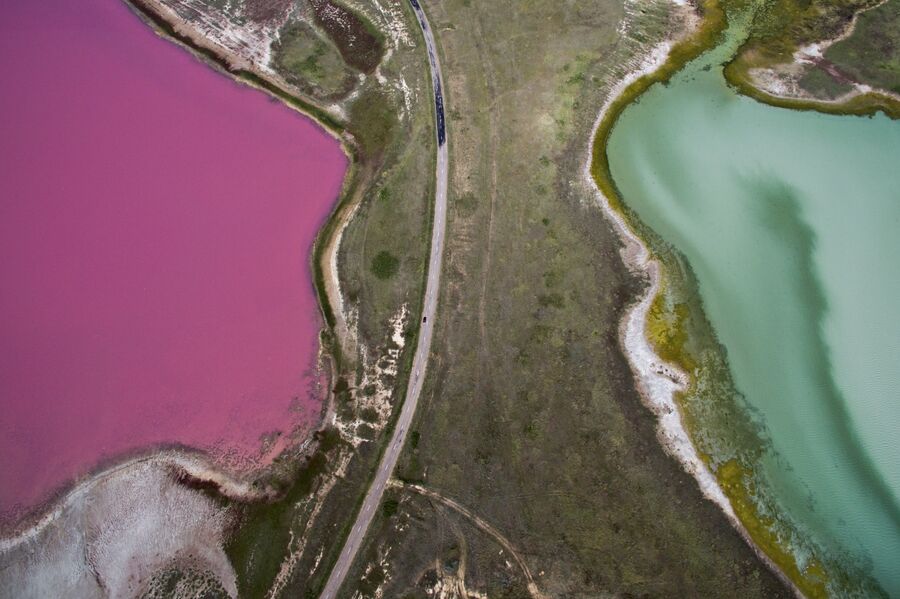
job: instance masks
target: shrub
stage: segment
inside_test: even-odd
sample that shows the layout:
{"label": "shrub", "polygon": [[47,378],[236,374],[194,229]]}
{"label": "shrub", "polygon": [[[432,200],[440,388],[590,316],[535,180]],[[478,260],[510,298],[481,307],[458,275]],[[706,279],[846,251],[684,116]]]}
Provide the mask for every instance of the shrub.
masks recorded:
{"label": "shrub", "polygon": [[391,279],[398,271],[400,263],[398,258],[386,251],[382,251],[373,259],[371,268],[376,277],[383,280]]}

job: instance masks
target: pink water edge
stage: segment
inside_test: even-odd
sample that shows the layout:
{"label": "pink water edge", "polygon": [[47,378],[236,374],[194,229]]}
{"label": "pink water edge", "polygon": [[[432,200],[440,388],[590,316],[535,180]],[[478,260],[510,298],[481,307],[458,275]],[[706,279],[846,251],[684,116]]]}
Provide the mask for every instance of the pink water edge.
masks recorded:
{"label": "pink water edge", "polygon": [[22,513],[103,461],[159,444],[177,443],[213,451],[215,455],[260,456],[264,434],[287,431],[318,413],[320,398],[310,391],[320,322],[308,261],[313,239],[336,200],[348,164],[337,142],[307,119],[211,70],[180,48],[159,38],[118,0],[42,0],[38,2],[5,2],[0,9],[0,62],[3,74],[0,120],[0,513]]}

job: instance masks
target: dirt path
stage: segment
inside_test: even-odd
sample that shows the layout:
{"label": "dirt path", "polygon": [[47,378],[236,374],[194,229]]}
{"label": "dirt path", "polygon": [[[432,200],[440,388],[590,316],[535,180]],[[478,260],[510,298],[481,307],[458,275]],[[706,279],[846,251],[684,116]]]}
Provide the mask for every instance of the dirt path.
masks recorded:
{"label": "dirt path", "polygon": [[[487,352],[486,317],[485,306],[492,259],[492,244],[494,232],[494,218],[498,187],[498,167],[497,152],[499,144],[498,118],[496,105],[498,96],[494,83],[496,76],[491,64],[485,55],[483,49],[479,44],[478,51],[485,77],[492,106],[488,114],[489,127],[490,185],[490,208],[488,224],[487,243],[482,273],[481,292],[479,303],[479,326],[481,338],[481,352]],[[480,23],[481,19],[474,19],[473,24],[477,29],[479,39],[484,37]],[[479,10],[477,3],[474,10]]]}
{"label": "dirt path", "polygon": [[391,485],[422,495],[438,502],[460,514],[469,520],[478,528],[490,536],[513,557],[525,577],[529,593],[533,599],[548,599],[538,588],[527,565],[522,557],[505,536],[487,522],[457,502],[425,487],[413,484],[407,484],[397,481],[392,481]]}

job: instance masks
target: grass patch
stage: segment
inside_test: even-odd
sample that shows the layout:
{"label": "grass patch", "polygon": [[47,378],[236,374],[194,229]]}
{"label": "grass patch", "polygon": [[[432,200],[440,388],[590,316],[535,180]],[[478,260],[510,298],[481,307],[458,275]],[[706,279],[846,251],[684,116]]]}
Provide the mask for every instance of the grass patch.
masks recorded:
{"label": "grass patch", "polygon": [[800,85],[805,89],[820,97],[835,98],[852,91],[853,88],[848,84],[837,80],[822,69],[818,68],[811,68],[803,77],[800,81]]}
{"label": "grass patch", "polygon": [[350,121],[354,123],[354,131],[359,142],[366,154],[374,157],[381,155],[394,139],[397,123],[395,105],[389,97],[379,90],[375,89],[369,89],[360,96],[353,104],[350,110]]}
{"label": "grass patch", "polygon": [[400,262],[398,258],[386,251],[380,251],[373,260],[371,266],[371,270],[374,275],[381,280],[388,280],[395,276],[399,270],[400,266]]}
{"label": "grass patch", "polygon": [[274,67],[289,82],[308,91],[312,95],[326,99],[347,94],[354,85],[354,77],[338,51],[331,42],[323,38],[309,25],[303,22],[290,24],[283,28],[276,43],[272,45]]}
{"label": "grass patch", "polygon": [[335,44],[346,62],[359,71],[369,74],[374,72],[381,60],[384,53],[383,36],[367,19],[344,6],[331,0],[309,0],[315,15],[315,21],[326,33]]}
{"label": "grass patch", "polygon": [[876,8],[865,12],[858,17],[856,29],[850,37],[835,44],[826,51],[825,58],[833,62],[856,79],[877,87],[900,94],[900,1],[890,0]]}
{"label": "grass patch", "polygon": [[399,501],[395,499],[388,499],[383,502],[382,507],[382,512],[384,516],[389,518],[397,513],[399,506]]}
{"label": "grass patch", "polygon": [[821,562],[815,556],[808,559],[806,564],[801,568],[794,554],[788,549],[790,543],[776,532],[780,524],[772,517],[762,515],[759,510],[751,471],[744,467],[736,460],[728,460],[714,472],[723,489],[728,495],[737,516],[747,529],[754,541],[800,589],[808,599],[824,599],[829,597],[828,586],[830,578]]}
{"label": "grass patch", "polygon": [[[880,0],[831,0],[825,3],[802,0],[768,0],[755,14],[748,38],[725,68],[725,78],[743,94],[765,103],[785,108],[799,110],[817,110],[824,113],[847,115],[869,115],[881,111],[891,118],[900,118],[900,102],[890,97],[874,92],[859,95],[839,104],[818,100],[776,97],[756,87],[749,71],[756,68],[767,68],[793,62],[793,54],[802,46],[836,37],[846,28],[855,13],[876,5]],[[731,10],[744,9],[744,0],[727,0],[723,3]],[[883,41],[897,35],[895,29],[887,36],[879,36]],[[850,63],[859,72],[860,62],[851,58]],[[872,61],[876,56],[868,55],[862,62]],[[865,81],[875,73],[869,70],[869,76],[860,77]],[[897,79],[888,79],[893,86]]]}
{"label": "grass patch", "polygon": [[283,497],[273,504],[255,504],[244,506],[241,518],[241,526],[226,544],[225,550],[236,570],[240,596],[245,597],[263,597],[271,586],[278,572],[285,549],[291,541],[291,535],[297,525],[294,509],[295,504],[311,494],[322,475],[328,471],[329,453],[341,443],[338,433],[332,429],[315,434],[320,446],[305,462],[295,467],[288,477],[291,482]]}

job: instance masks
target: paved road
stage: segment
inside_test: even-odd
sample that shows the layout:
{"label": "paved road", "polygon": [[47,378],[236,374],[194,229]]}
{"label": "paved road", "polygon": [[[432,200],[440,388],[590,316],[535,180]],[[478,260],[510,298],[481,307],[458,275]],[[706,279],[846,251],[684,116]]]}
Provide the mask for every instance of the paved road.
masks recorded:
{"label": "paved road", "polygon": [[416,409],[425,375],[432,339],[439,288],[444,242],[447,202],[448,172],[448,154],[444,115],[442,78],[433,35],[424,12],[417,0],[409,0],[417,16],[426,42],[433,84],[437,127],[436,134],[438,140],[433,230],[422,321],[405,400],[388,446],[340,555],[319,599],[335,599],[360,547],[374,515],[379,508],[388,481],[393,472],[407,436]]}

